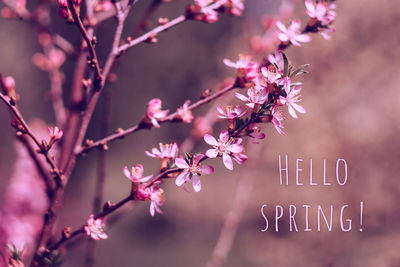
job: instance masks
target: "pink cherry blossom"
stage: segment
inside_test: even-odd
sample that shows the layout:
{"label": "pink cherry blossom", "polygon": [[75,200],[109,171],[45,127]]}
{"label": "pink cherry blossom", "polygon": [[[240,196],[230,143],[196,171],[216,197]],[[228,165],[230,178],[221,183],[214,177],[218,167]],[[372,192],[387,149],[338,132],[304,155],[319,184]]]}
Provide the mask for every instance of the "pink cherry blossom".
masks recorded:
{"label": "pink cherry blossom", "polygon": [[247,97],[239,93],[235,93],[235,96],[242,101],[249,102],[245,105],[249,108],[253,109],[255,106],[255,104],[263,104],[267,101],[268,97],[268,92],[266,88],[260,85],[256,85],[256,86],[249,88],[247,92],[248,96]]}
{"label": "pink cherry blossom", "polygon": [[251,142],[255,144],[259,144],[259,142],[255,139],[263,140],[266,136],[263,132],[262,134],[260,127],[255,123],[248,125],[249,136],[253,139],[251,139]]}
{"label": "pink cherry blossom", "polygon": [[336,17],[336,13],[334,10],[336,7],[336,5],[332,3],[328,4],[326,1],[322,0],[317,3],[314,4],[312,0],[306,0],[305,2],[306,10],[307,8],[306,13],[312,18],[316,19],[322,23],[322,25],[327,25],[334,21]]}
{"label": "pink cherry blossom", "polygon": [[236,16],[240,16],[243,14],[244,6],[243,0],[228,0],[224,5],[224,6],[227,10],[229,14]]}
{"label": "pink cherry blossom", "polygon": [[61,139],[63,135],[63,131],[61,130],[56,126],[54,127],[48,127],[48,133],[49,131],[50,139],[49,144],[50,146]]}
{"label": "pink cherry blossom", "polygon": [[218,19],[218,12],[211,6],[212,7],[208,6],[214,1],[212,0],[195,0],[195,8],[199,9],[199,11],[202,15],[200,16],[200,20],[201,20],[208,23],[215,23]]}
{"label": "pink cherry blossom", "polygon": [[311,37],[306,34],[304,34],[300,33],[300,21],[298,20],[293,20],[290,25],[288,29],[282,22],[278,21],[276,23],[277,26],[282,32],[278,34],[278,37],[280,41],[285,42],[290,41],[293,45],[297,46],[301,46],[300,42],[307,42],[311,41]]}
{"label": "pink cherry blossom", "polygon": [[297,118],[296,110],[297,111],[304,114],[306,111],[303,107],[296,103],[302,101],[298,98],[300,98],[301,85],[297,85],[293,87],[291,85],[290,79],[291,78],[287,77],[284,80],[284,86],[286,93],[286,97],[280,96],[279,98],[279,102],[284,105],[287,104],[289,113],[293,118]]}
{"label": "pink cherry blossom", "polygon": [[129,170],[127,166],[126,165],[123,171],[125,176],[133,182],[133,183],[146,182],[152,178],[153,176],[153,175],[142,177],[143,175],[144,170],[143,165],[139,164],[135,167],[132,167],[131,173]]}
{"label": "pink cherry blossom", "polygon": [[271,64],[267,67],[263,67],[261,70],[263,76],[267,82],[268,84],[272,84],[277,82],[280,78],[281,80],[281,74],[279,73],[274,65]]}
{"label": "pink cherry blossom", "polygon": [[212,136],[208,134],[204,135],[204,139],[206,143],[214,147],[215,148],[207,150],[206,155],[210,158],[214,158],[220,156],[222,156],[225,167],[230,170],[233,170],[233,166],[232,157],[241,165],[247,158],[244,154],[241,153],[244,149],[241,144],[242,140],[241,138],[230,138],[228,131],[224,130],[220,134],[218,141]]}
{"label": "pink cherry blossom", "polygon": [[200,164],[200,160],[205,156],[203,154],[199,154],[194,157],[190,163],[181,158],[176,158],[175,163],[178,168],[183,169],[182,173],[177,176],[176,181],[176,186],[183,186],[186,182],[191,181],[193,188],[198,193],[201,189],[201,184],[199,176],[206,174],[210,174],[214,172],[214,168],[212,166]]}
{"label": "pink cherry blossom", "polygon": [[157,186],[157,182],[150,187],[150,198],[151,202],[150,207],[150,212],[151,216],[154,216],[156,212],[160,214],[162,214],[163,213],[159,207],[163,205],[165,201],[165,197],[163,189],[162,189]]}
{"label": "pink cherry blossom", "polygon": [[275,128],[278,132],[279,134],[284,135],[286,135],[285,134],[282,129],[284,126],[282,122],[283,118],[283,113],[281,110],[277,110],[277,109],[275,106],[271,111],[271,117],[272,115],[271,121],[273,124]]}
{"label": "pink cherry blossom", "polygon": [[242,110],[244,109],[240,106],[233,106],[229,105],[222,108],[221,107],[217,107],[219,114],[216,116],[223,119],[226,119],[233,120],[233,119],[241,117],[247,113],[247,110]]}
{"label": "pink cherry blossom", "polygon": [[159,143],[160,150],[156,148],[152,148],[152,149],[151,153],[147,151],[145,151],[146,155],[150,156],[150,157],[163,159],[168,158],[175,158],[178,150],[178,147],[176,143],[170,144],[165,144]]}
{"label": "pink cherry blossom", "polygon": [[94,219],[94,215],[92,214],[91,214],[87,222],[87,224],[84,228],[84,232],[93,239],[96,240],[105,239],[109,238],[107,234],[103,232],[104,228],[104,218],[102,218]]}
{"label": "pink cherry blossom", "polygon": [[243,79],[247,82],[252,81],[258,77],[259,73],[258,69],[260,65],[256,62],[251,60],[251,59],[252,58],[241,55],[239,55],[239,60],[235,62],[232,61],[228,59],[224,59],[224,64],[230,67],[234,68],[238,70],[237,74],[238,78]]}
{"label": "pink cherry blossom", "polygon": [[177,111],[178,116],[183,120],[183,122],[187,123],[191,123],[194,118],[194,117],[191,110],[189,109],[190,101],[191,100],[187,100],[182,107],[178,108]]}
{"label": "pink cherry blossom", "polygon": [[170,110],[161,110],[162,106],[162,101],[159,99],[153,99],[149,101],[147,109],[147,116],[151,121],[154,127],[159,128],[160,126],[158,122],[158,120],[163,119],[166,117],[169,111]]}
{"label": "pink cherry blossom", "polygon": [[273,54],[269,54],[268,57],[268,61],[272,64],[276,65],[277,66],[277,70],[280,75],[283,75],[284,67],[284,63],[283,56],[281,51],[277,51],[273,56]]}

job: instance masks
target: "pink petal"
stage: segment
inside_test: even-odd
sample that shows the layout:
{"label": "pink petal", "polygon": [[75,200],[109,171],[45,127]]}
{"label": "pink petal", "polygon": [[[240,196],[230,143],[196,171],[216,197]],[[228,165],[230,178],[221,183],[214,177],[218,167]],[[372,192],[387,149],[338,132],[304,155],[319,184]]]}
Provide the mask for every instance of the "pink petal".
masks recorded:
{"label": "pink petal", "polygon": [[285,42],[289,40],[289,38],[286,34],[282,33],[279,33],[278,35],[278,39],[283,42]]}
{"label": "pink petal", "polygon": [[203,154],[200,154],[196,155],[193,159],[193,164],[196,164],[197,165],[204,156]]}
{"label": "pink petal", "polygon": [[277,27],[283,32],[287,32],[287,28],[286,27],[281,21],[277,21],[276,24]]}
{"label": "pink petal", "polygon": [[229,67],[236,68],[236,63],[235,63],[228,59],[224,59],[224,61],[223,61],[225,65],[227,65]]}
{"label": "pink petal", "polygon": [[125,166],[123,170],[124,175],[129,179],[131,179],[131,175],[127,166]]}
{"label": "pink petal", "polygon": [[178,168],[183,169],[189,168],[189,166],[185,160],[181,158],[176,158],[175,161],[175,166],[176,164]]}
{"label": "pink petal", "polygon": [[192,183],[193,189],[196,191],[194,192],[199,192],[201,189],[201,184],[200,180],[198,176],[193,176],[192,179]]}
{"label": "pink petal", "polygon": [[207,144],[214,146],[218,146],[218,142],[217,141],[214,137],[209,134],[205,134],[207,135],[204,135],[204,139]]}
{"label": "pink petal", "polygon": [[296,35],[295,39],[300,42],[309,42],[311,41],[311,37],[309,35],[305,34],[299,34],[301,35]]}
{"label": "pink petal", "polygon": [[293,108],[297,111],[304,114],[306,113],[306,110],[301,106],[295,103],[292,103]]}
{"label": "pink petal", "polygon": [[[305,4],[307,11],[308,11],[312,14],[316,13],[315,12],[315,7],[312,1],[313,0],[306,0],[305,3]],[[308,14],[312,17],[314,16],[312,15]]]}
{"label": "pink petal", "polygon": [[208,175],[213,173],[214,172],[214,168],[212,166],[208,165],[202,165],[201,168],[201,173],[205,175]]}
{"label": "pink petal", "polygon": [[219,137],[221,141],[226,142],[228,141],[230,137],[229,136],[229,132],[227,130],[223,130],[220,134],[220,135]]}
{"label": "pink petal", "polygon": [[150,157],[153,157],[154,159],[155,155],[147,151],[145,151],[145,154]]}
{"label": "pink petal", "polygon": [[151,202],[150,207],[150,212],[151,216],[154,216],[155,214],[155,209],[154,204],[155,203]]}
{"label": "pink petal", "polygon": [[294,31],[295,31],[295,32],[299,30],[301,26],[301,24],[300,20],[293,20],[289,28]]}
{"label": "pink petal", "polygon": [[291,105],[288,105],[288,110],[290,115],[294,118],[298,118],[296,113],[295,112],[295,111]]}
{"label": "pink petal", "polygon": [[233,170],[233,163],[231,157],[226,153],[224,153],[223,156],[223,162],[226,168],[230,170]]}
{"label": "pink petal", "polygon": [[176,178],[176,182],[175,180],[177,186],[181,186],[183,184],[188,180],[190,175],[189,172],[185,171],[184,171]]}
{"label": "pink petal", "polygon": [[236,144],[232,145],[229,149],[229,151],[231,151],[233,153],[239,153],[243,151],[243,146],[238,144]]}
{"label": "pink petal", "polygon": [[235,96],[239,99],[243,101],[247,101],[249,99],[247,97],[239,93],[235,93]]}
{"label": "pink petal", "polygon": [[215,149],[210,149],[206,151],[206,156],[210,158],[214,158],[217,157],[218,153],[219,152]]}
{"label": "pink petal", "polygon": [[153,176],[154,175],[149,175],[151,176],[147,176],[140,179],[140,182],[146,182],[150,180]]}

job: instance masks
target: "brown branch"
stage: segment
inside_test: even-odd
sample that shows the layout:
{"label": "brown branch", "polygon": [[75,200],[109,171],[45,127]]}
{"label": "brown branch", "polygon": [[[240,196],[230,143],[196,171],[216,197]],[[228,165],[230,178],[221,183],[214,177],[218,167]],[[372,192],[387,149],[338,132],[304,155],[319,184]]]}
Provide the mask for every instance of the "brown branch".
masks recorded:
{"label": "brown branch", "polygon": [[[140,123],[136,125],[129,128],[125,130],[120,129],[115,133],[109,136],[92,143],[83,147],[81,147],[75,151],[76,155],[80,155],[96,147],[100,147],[110,142],[136,132],[140,130],[146,128]],[[210,96],[200,100],[193,104],[188,107],[189,110],[193,110],[219,97],[223,95],[237,87],[237,85],[233,84],[221,90]],[[163,119],[159,120],[160,124],[173,121],[177,118],[177,113],[175,112]]]}
{"label": "brown branch", "polygon": [[182,23],[186,21],[187,19],[185,15],[182,15],[174,19],[163,25],[161,25],[146,33],[136,38],[125,44],[120,46],[118,50],[118,54],[121,54],[128,50],[128,49],[148,40],[151,38],[156,36],[157,34],[167,30]]}
{"label": "brown branch", "polygon": [[[126,204],[131,201],[136,201],[138,200],[134,198],[134,194],[131,193],[131,194],[126,197],[117,203],[112,205],[107,209],[102,212],[98,213],[94,218],[94,219],[103,218],[111,214],[122,207]],[[72,239],[72,238],[84,233],[84,227],[88,224],[85,224],[67,236],[64,235],[62,238],[52,245],[47,248],[50,252],[54,250],[56,250],[66,242]],[[180,169],[176,168],[174,169],[170,169],[163,172],[156,176],[154,180],[146,186],[151,187],[155,182],[160,180],[164,178],[169,178],[168,176],[169,174],[181,171]]]}
{"label": "brown branch", "polygon": [[[98,156],[97,167],[98,169],[94,195],[92,213],[95,214],[99,213],[101,210],[101,205],[103,201],[104,189],[106,177],[107,155],[106,151],[102,150],[98,152]],[[102,119],[102,123],[100,131],[101,133],[101,137],[105,137],[108,132],[111,120],[110,111],[111,113],[111,91],[105,87],[105,95],[103,99]],[[86,266],[94,266],[95,258],[95,254],[96,244],[95,240],[90,239],[87,244],[86,257],[86,261],[85,259]]]}
{"label": "brown branch", "polygon": [[62,184],[63,176],[61,172],[56,165],[53,158],[49,155],[48,151],[34,134],[23,118],[19,111],[16,107],[14,101],[9,97],[1,93],[0,92],[0,97],[6,104],[12,112],[13,114],[20,124],[22,128],[21,129],[21,133],[23,134],[27,134],[33,141],[36,145],[38,149],[38,153],[39,152],[44,155],[45,158],[51,167],[51,172],[55,174],[56,181],[58,184]]}
{"label": "brown branch", "polygon": [[74,4],[73,5],[73,0],[68,0],[69,6],[70,9],[75,23],[79,29],[81,33],[81,34],[85,41],[90,53],[91,57],[90,63],[94,66],[95,74],[96,72],[95,85],[97,87],[101,84],[103,79],[98,58],[92,42],[92,38],[89,35],[81,19],[80,18],[76,8]]}
{"label": "brown branch", "polygon": [[140,22],[134,31],[133,30],[132,37],[134,38],[138,37],[142,31],[147,30],[149,24],[152,17],[154,13],[163,1],[161,0],[153,0],[145,12]]}

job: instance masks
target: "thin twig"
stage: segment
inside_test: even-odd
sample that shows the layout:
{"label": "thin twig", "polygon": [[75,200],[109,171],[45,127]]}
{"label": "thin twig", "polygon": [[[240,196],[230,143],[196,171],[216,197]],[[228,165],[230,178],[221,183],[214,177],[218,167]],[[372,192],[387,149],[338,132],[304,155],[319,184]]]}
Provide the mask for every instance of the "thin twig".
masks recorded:
{"label": "thin twig", "polygon": [[43,154],[46,160],[49,164],[51,167],[51,172],[55,174],[56,182],[60,184],[62,184],[63,175],[56,165],[53,158],[49,155],[48,150],[46,150],[30,128],[25,121],[13,102],[14,101],[10,99],[10,97],[3,95],[5,94],[0,93],[0,98],[5,102],[12,112],[22,127],[23,132],[26,134],[31,138],[36,145],[40,153]]}
{"label": "thin twig", "polygon": [[89,50],[89,52],[91,56],[91,61],[90,63],[94,65],[94,69],[96,74],[95,82],[95,86],[100,86],[98,85],[102,83],[103,77],[101,73],[101,70],[98,58],[92,42],[92,38],[89,35],[83,23],[78,14],[74,4],[73,5],[73,0],[68,0],[69,6],[75,23],[79,29],[81,33],[81,34],[84,39]]}
{"label": "thin twig", "polygon": [[[115,133],[105,138],[99,140],[83,147],[81,147],[75,151],[76,155],[80,155],[96,147],[99,147],[117,139],[122,138],[128,135],[136,132],[144,128],[140,123],[136,125],[129,128],[125,130],[120,129]],[[193,104],[188,107],[189,110],[193,110],[219,97],[236,88],[237,88],[236,84],[232,84],[234,85],[230,85],[214,94],[210,96],[200,100]],[[171,114],[165,118],[158,121],[160,124],[173,121],[177,118],[177,112]]]}

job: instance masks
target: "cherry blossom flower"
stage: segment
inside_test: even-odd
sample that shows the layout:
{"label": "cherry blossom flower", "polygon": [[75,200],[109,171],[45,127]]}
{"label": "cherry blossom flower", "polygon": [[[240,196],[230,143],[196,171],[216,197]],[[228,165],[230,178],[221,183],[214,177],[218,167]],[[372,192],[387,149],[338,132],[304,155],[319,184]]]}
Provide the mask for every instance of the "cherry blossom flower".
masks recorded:
{"label": "cherry blossom flower", "polygon": [[63,131],[61,130],[56,126],[54,127],[48,127],[48,130],[50,137],[49,145],[52,146],[53,144],[61,139],[63,135]]}
{"label": "cherry blossom flower", "polygon": [[274,55],[273,54],[269,54],[268,57],[268,61],[272,64],[276,65],[277,66],[277,70],[280,75],[283,75],[284,67],[284,63],[283,56],[281,51],[276,51]]}
{"label": "cherry blossom flower", "polygon": [[266,136],[263,132],[262,134],[260,127],[255,123],[248,125],[249,136],[253,139],[251,139],[251,142],[255,144],[259,144],[259,142],[254,139],[256,139],[263,140]]}
{"label": "cherry blossom flower", "polygon": [[271,64],[267,66],[269,67],[263,67],[261,70],[263,76],[267,82],[268,84],[272,84],[277,82],[280,78],[281,80],[281,75],[277,70],[275,66],[276,65]]}
{"label": "cherry blossom flower", "polygon": [[244,6],[243,0],[229,0],[224,4],[224,8],[228,11],[229,14],[236,16],[240,16],[243,14]]}
{"label": "cherry blossom flower", "polygon": [[67,0],[58,0],[58,5],[60,9],[59,11],[59,15],[64,18],[67,19],[69,17],[69,13],[68,4]]}
{"label": "cherry blossom flower", "polygon": [[327,40],[331,40],[331,38],[330,34],[335,32],[336,30],[336,28],[332,26],[328,27],[330,28],[319,28],[319,33],[321,34],[323,38]]}
{"label": "cherry blossom flower", "polygon": [[132,169],[131,173],[126,165],[123,171],[125,176],[132,181],[132,183],[146,182],[152,178],[153,176],[153,175],[142,177],[143,175],[144,169],[142,164],[138,164],[136,167],[132,167]]}
{"label": "cherry blossom flower", "polygon": [[271,121],[273,124],[275,128],[278,132],[279,134],[284,135],[286,135],[285,134],[282,129],[284,126],[282,122],[283,118],[283,113],[281,110],[277,110],[277,109],[275,106],[271,111]]}
{"label": "cherry blossom flower", "polygon": [[178,168],[183,169],[182,173],[177,176],[176,181],[176,186],[183,186],[186,182],[191,181],[193,188],[198,193],[201,189],[201,184],[199,176],[206,174],[210,174],[214,172],[214,168],[212,166],[200,164],[200,160],[205,156],[203,154],[199,154],[193,157],[192,162],[188,162],[181,158],[176,158],[175,163]]}
{"label": "cherry blossom flower", "polygon": [[304,114],[307,111],[302,107],[296,103],[302,101],[298,98],[300,98],[301,85],[297,85],[293,87],[291,85],[290,79],[289,77],[285,77],[284,82],[284,86],[286,93],[286,97],[280,96],[279,98],[279,102],[284,105],[287,104],[289,113],[293,118],[297,118],[296,110],[297,111]]}
{"label": "cherry blossom flower", "polygon": [[147,116],[151,121],[152,125],[157,128],[161,127],[160,126],[158,122],[158,120],[163,119],[166,117],[169,111],[170,110],[161,110],[162,105],[162,101],[159,99],[153,99],[149,101],[147,109]]}
{"label": "cherry blossom flower", "polygon": [[232,120],[236,118],[241,117],[247,113],[247,110],[243,110],[243,109],[240,105],[234,106],[229,105],[222,108],[221,107],[217,107],[219,114],[216,116],[223,119],[227,119]]}
{"label": "cherry blossom flower", "polygon": [[241,55],[239,55],[239,60],[235,62],[232,61],[228,59],[224,59],[224,64],[230,67],[237,69],[237,77],[240,79],[244,80],[244,82],[248,82],[252,81],[258,77],[259,73],[258,69],[260,65],[256,62],[251,60],[251,59],[252,58]]}
{"label": "cherry blossom flower", "polygon": [[307,42],[311,41],[311,37],[306,34],[304,34],[300,33],[300,21],[298,20],[293,20],[290,25],[288,29],[282,22],[278,21],[276,23],[277,26],[282,32],[278,34],[278,37],[280,41],[285,42],[290,41],[293,45],[297,46],[301,46],[300,42]]}
{"label": "cherry blossom flower", "polygon": [[191,10],[191,14],[192,12],[195,20],[198,20],[209,23],[215,23],[218,19],[218,13],[214,8],[209,6],[213,1],[211,0],[195,0],[195,3],[194,10]]}
{"label": "cherry blossom flower", "polygon": [[210,158],[214,158],[220,156],[222,156],[225,167],[230,170],[233,170],[233,166],[232,157],[241,165],[247,158],[244,154],[241,153],[244,149],[242,145],[241,146],[242,139],[240,138],[235,139],[230,137],[228,131],[225,130],[220,133],[218,141],[212,136],[208,134],[204,135],[204,139],[206,143],[214,147],[214,148],[206,151],[206,155]]}
{"label": "cherry blossom flower", "polygon": [[247,107],[252,109],[254,108],[256,104],[261,104],[265,103],[268,98],[268,92],[266,88],[262,86],[258,85],[255,86],[247,90],[248,97],[245,96],[239,93],[235,93],[235,96],[239,99],[243,101],[248,102],[246,105]]}
{"label": "cherry blossom flower", "polygon": [[194,117],[191,110],[189,109],[190,101],[191,100],[187,100],[182,107],[178,108],[177,110],[177,114],[183,121],[183,122],[187,123],[191,123],[194,118]]}
{"label": "cherry blossom flower", "polygon": [[152,152],[145,151],[146,155],[150,156],[150,157],[163,159],[167,158],[175,158],[176,155],[178,150],[178,147],[176,143],[170,144],[165,144],[159,143],[160,150],[156,148],[152,148]]}
{"label": "cherry blossom flower", "polygon": [[94,219],[94,215],[92,214],[91,214],[88,220],[87,224],[84,228],[84,232],[93,239],[95,240],[106,239],[108,238],[108,235],[102,231],[104,231],[104,218],[102,218]]}
{"label": "cherry blossom flower", "polygon": [[332,3],[327,4],[327,2],[323,0],[318,2],[314,4],[312,0],[306,0],[305,2],[306,10],[307,8],[306,13],[312,18],[316,19],[322,23],[322,25],[327,25],[334,21],[336,17],[336,12],[332,9],[336,9],[336,5]]}
{"label": "cherry blossom flower", "polygon": [[156,213],[162,214],[163,213],[159,207],[163,205],[165,201],[165,197],[163,189],[159,188],[155,182],[150,188],[150,198],[151,202],[150,207],[150,212],[151,216],[154,216],[156,211],[158,212]]}

